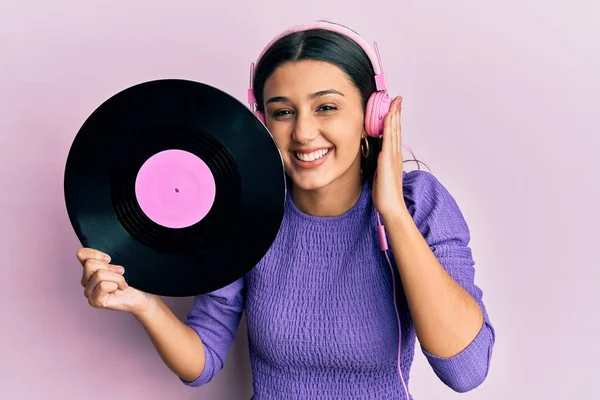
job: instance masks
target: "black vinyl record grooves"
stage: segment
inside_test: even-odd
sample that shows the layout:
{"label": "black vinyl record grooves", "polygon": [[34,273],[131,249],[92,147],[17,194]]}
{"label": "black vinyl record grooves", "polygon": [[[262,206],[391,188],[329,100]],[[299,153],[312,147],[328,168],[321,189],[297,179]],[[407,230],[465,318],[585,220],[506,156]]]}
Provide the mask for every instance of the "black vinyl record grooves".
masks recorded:
{"label": "black vinyl record grooves", "polygon": [[253,268],[269,249],[279,230],[283,216],[286,192],[285,173],[281,156],[270,133],[245,105],[225,92],[205,84],[186,80],[167,79],[141,83],[116,94],[97,108],[85,122],[74,139],[67,158],[64,179],[64,192],[68,216],[78,238],[84,247],[96,248],[111,255],[113,264],[124,265],[126,281],[135,288],[156,295],[179,297],[203,294],[223,287],[240,278]]}

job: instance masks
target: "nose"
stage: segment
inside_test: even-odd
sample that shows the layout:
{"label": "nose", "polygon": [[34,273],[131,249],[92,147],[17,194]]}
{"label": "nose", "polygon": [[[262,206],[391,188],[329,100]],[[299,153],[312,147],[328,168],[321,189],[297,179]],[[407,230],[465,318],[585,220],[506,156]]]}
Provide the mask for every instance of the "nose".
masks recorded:
{"label": "nose", "polygon": [[297,112],[292,136],[294,141],[299,143],[304,144],[308,143],[314,139],[318,136],[318,127],[310,113]]}

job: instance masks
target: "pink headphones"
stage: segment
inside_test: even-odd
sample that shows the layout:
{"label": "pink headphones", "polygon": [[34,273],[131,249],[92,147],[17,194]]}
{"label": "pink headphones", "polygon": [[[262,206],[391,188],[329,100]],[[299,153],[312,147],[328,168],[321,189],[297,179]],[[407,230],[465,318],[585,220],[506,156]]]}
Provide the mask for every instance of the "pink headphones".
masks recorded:
{"label": "pink headphones", "polygon": [[256,97],[253,90],[254,72],[254,68],[271,45],[282,37],[291,33],[315,29],[324,29],[344,35],[356,42],[365,52],[369,58],[374,69],[375,75],[376,91],[370,97],[367,104],[365,115],[365,130],[368,135],[374,137],[381,137],[383,133],[383,121],[390,108],[391,98],[387,91],[387,83],[385,77],[377,44],[374,42],[374,52],[368,45],[365,40],[353,31],[340,25],[334,23],[323,21],[317,21],[317,22],[305,25],[298,25],[287,29],[270,41],[267,45],[261,52],[256,62],[251,63],[250,76],[250,87],[248,90],[248,101],[250,108],[261,121],[265,125],[265,119],[263,113],[257,110]]}

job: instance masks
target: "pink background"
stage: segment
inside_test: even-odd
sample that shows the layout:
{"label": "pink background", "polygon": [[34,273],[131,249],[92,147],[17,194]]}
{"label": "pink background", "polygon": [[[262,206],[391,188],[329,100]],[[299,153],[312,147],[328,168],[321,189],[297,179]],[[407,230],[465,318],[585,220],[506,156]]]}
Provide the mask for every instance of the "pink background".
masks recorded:
{"label": "pink background", "polygon": [[[176,77],[208,82],[245,101],[249,63],[272,37],[287,25],[325,17],[348,25],[368,39],[378,40],[392,92],[403,95],[404,140],[448,187],[460,203],[472,229],[478,276],[498,337],[488,381],[475,391],[461,396],[450,391],[434,375],[418,350],[410,384],[416,399],[595,399],[600,369],[600,323],[598,316],[600,273],[598,258],[599,195],[598,126],[600,118],[600,8],[597,1],[519,0],[486,1],[458,0],[351,2],[344,0],[291,2],[273,1],[133,1],[45,1],[5,0],[0,3],[0,248],[2,266],[0,298],[0,397],[8,399],[245,399],[252,394],[244,323],[222,373],[208,386],[193,390],[182,385],[162,363],[140,326],[129,315],[90,309],[79,285],[80,267],[73,255],[79,246],[67,218],[62,195],[63,169],[69,146],[84,120],[102,101],[128,86],[151,79]],[[182,318],[191,303],[191,298],[168,301]]]}

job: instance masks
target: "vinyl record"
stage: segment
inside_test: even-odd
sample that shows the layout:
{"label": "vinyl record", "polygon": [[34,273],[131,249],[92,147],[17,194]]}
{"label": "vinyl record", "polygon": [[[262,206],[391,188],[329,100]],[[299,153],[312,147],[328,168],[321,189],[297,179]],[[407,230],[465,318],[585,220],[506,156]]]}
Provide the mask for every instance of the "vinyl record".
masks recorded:
{"label": "vinyl record", "polygon": [[206,84],[184,80],[167,79],[142,83],[126,89],[107,100],[87,119],[74,139],[67,158],[64,180],[64,191],[67,210],[73,228],[83,246],[99,249],[111,255],[113,264],[124,265],[126,282],[137,289],[158,295],[178,297],[202,294],[221,288],[240,278],[253,268],[267,252],[278,232],[283,216],[286,193],[285,173],[281,156],[270,133],[245,105],[226,93]]}

